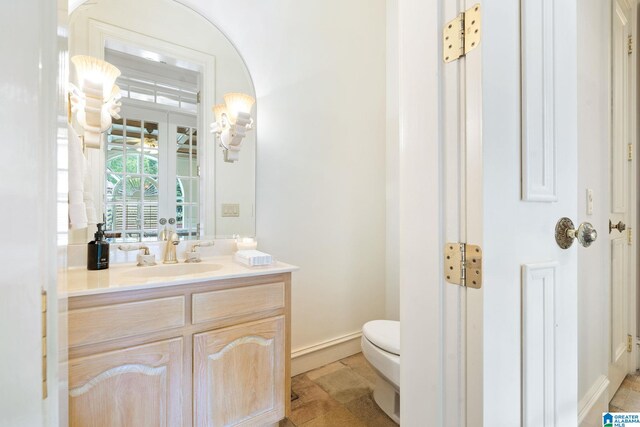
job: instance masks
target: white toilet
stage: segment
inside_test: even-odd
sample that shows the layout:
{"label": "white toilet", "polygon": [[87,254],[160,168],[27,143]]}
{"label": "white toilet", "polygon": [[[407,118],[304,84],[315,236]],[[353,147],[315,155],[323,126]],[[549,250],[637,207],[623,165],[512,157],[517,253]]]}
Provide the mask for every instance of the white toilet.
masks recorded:
{"label": "white toilet", "polygon": [[363,355],[378,373],[378,378],[373,392],[374,400],[383,411],[398,424],[400,423],[400,325],[399,321],[381,320],[368,321],[363,327],[361,343]]}

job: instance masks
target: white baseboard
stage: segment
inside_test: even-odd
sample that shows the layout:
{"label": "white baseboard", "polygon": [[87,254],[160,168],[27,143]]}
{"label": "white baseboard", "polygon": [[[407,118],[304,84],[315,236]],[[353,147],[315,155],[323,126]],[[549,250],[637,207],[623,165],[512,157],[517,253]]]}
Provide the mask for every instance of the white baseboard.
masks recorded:
{"label": "white baseboard", "polygon": [[580,427],[600,427],[602,424],[602,413],[608,411],[609,398],[608,393],[609,380],[606,375],[601,375],[592,385],[587,393],[581,399],[579,403],[579,407],[578,422]]}
{"label": "white baseboard", "polygon": [[359,331],[292,351],[291,372],[292,376],[297,375],[339,360],[357,353],[361,351],[360,341],[362,333]]}

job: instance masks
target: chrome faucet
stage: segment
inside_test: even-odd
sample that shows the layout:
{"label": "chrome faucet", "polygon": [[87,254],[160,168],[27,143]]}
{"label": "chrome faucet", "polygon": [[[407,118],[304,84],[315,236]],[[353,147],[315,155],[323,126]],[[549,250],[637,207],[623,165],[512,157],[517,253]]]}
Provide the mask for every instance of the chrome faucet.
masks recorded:
{"label": "chrome faucet", "polygon": [[164,240],[166,242],[163,250],[163,264],[171,264],[178,263],[176,252],[176,247],[180,242],[178,234],[172,229],[167,230],[165,226],[165,228],[161,234],[161,240]]}

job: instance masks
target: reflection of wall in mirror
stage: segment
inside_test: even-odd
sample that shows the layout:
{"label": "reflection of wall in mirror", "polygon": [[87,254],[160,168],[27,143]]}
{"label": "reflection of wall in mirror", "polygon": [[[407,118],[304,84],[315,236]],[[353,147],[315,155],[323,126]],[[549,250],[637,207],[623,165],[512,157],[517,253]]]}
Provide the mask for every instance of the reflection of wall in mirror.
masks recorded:
{"label": "reflection of wall in mirror", "polygon": [[[208,127],[213,120],[211,108],[215,102],[221,102],[223,94],[229,92],[243,92],[255,95],[249,73],[239,54],[226,37],[208,21],[188,8],[170,0],[155,1],[145,0],[131,2],[123,0],[102,0],[88,5],[80,5],[71,15],[69,29],[70,36],[69,41],[70,55],[82,53],[92,55],[100,58],[104,56],[104,43],[99,28],[105,25],[119,29],[118,38],[122,37],[126,45],[127,34],[135,33],[181,46],[215,57],[215,86],[207,96],[201,96],[203,100],[210,99],[211,105],[202,105],[205,118],[199,117],[200,134],[204,136],[201,164],[203,205],[202,220],[204,234],[224,237],[236,234],[255,235],[255,166],[256,132],[249,132],[243,143],[242,156],[239,162],[230,165],[224,162],[222,153]],[[103,155],[96,150],[90,150],[87,154],[93,176],[95,200],[103,201]],[[236,203],[240,205],[240,216],[236,218],[221,218],[221,203]],[[84,243],[92,233],[89,229],[89,233],[71,233],[70,243]]]}

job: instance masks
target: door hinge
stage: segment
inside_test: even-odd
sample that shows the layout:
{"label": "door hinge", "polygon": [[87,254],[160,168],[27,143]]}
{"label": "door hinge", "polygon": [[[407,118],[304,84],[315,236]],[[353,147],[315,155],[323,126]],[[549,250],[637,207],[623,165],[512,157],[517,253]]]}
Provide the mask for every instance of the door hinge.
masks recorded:
{"label": "door hinge", "polygon": [[198,105],[201,101],[201,93],[199,90],[196,95],[196,102]]}
{"label": "door hinge", "polygon": [[632,35],[629,35],[628,38],[628,53],[630,56],[633,52],[633,39]]}
{"label": "door hinge", "polygon": [[43,289],[41,292],[41,311],[42,333],[42,377],[42,398],[45,399],[48,397],[47,376],[47,292]]}
{"label": "door hinge", "polygon": [[627,237],[628,245],[632,245],[633,241],[633,239],[632,228],[627,228]]}
{"label": "door hinge", "polygon": [[480,4],[475,4],[474,6],[461,13],[454,19],[446,23],[443,30],[443,59],[445,63],[454,61],[465,55],[470,51],[479,45],[481,38],[481,13]]}
{"label": "door hinge", "polygon": [[444,272],[445,278],[447,282],[471,288],[478,289],[482,287],[482,251],[479,246],[455,242],[457,243],[447,243],[445,247]]}
{"label": "door hinge", "polygon": [[199,165],[197,167],[197,176],[200,177],[201,175],[201,169]]}
{"label": "door hinge", "polygon": [[628,144],[628,161],[632,161],[633,159],[633,144]]}
{"label": "door hinge", "polygon": [[633,342],[632,335],[628,334],[627,337],[627,352],[632,352],[632,344]]}

